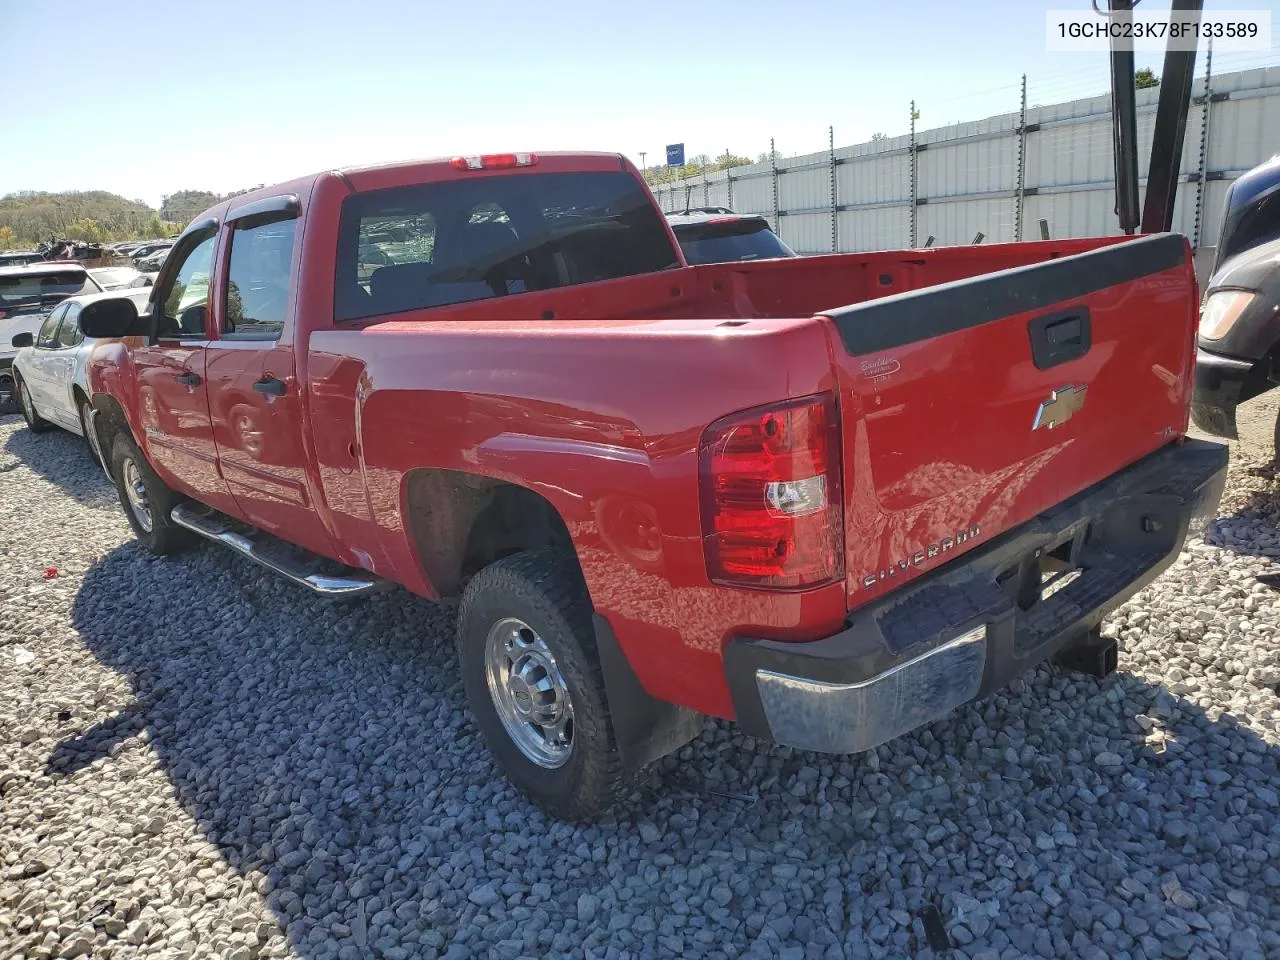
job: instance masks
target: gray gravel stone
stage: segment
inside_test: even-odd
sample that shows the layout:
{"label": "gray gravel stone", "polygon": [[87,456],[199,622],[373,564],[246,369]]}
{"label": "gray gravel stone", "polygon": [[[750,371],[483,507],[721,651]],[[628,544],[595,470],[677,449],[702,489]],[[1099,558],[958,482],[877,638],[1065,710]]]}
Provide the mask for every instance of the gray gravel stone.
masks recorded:
{"label": "gray gravel stone", "polygon": [[[1278,485],[1257,459],[1237,458],[1210,541],[1189,544],[1172,568],[1107,619],[1105,630],[1123,644],[1119,673],[1104,682],[1039,668],[995,695],[861,757],[825,757],[757,743],[718,721],[678,755],[661,761],[613,816],[593,825],[554,824],[530,808],[497,773],[466,713],[454,658],[452,613],[396,592],[347,606],[319,603],[212,545],[158,561],[134,545],[111,489],[70,434],[32,435],[11,419],[0,420],[0,788],[7,818],[0,874],[0,955],[53,957],[84,945],[82,956],[329,958],[585,956],[814,957],[906,956],[923,947],[926,912],[933,909],[965,957],[1280,957],[1280,704],[1267,682],[1280,668],[1280,594],[1255,581],[1280,558]],[[625,585],[644,603],[646,580]]]}

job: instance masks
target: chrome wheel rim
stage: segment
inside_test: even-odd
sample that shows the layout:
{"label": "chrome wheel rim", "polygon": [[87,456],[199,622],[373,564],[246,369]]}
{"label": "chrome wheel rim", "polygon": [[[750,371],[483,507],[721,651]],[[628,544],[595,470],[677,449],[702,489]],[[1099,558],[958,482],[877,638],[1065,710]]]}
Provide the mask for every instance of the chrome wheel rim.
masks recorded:
{"label": "chrome wheel rim", "polygon": [[130,508],[140,527],[146,532],[152,532],[153,520],[146,489],[139,471],[133,459],[124,459],[123,466],[123,484]]}
{"label": "chrome wheel rim", "polygon": [[35,419],[35,411],[30,397],[29,392],[24,383],[20,383],[19,388],[19,396],[23,414],[29,424],[33,423]]}
{"label": "chrome wheel rim", "polygon": [[493,704],[507,734],[526,758],[544,769],[556,769],[568,761],[573,746],[573,707],[568,688],[550,649],[537,632],[518,618],[505,618],[494,624],[487,635],[485,647],[486,679]]}

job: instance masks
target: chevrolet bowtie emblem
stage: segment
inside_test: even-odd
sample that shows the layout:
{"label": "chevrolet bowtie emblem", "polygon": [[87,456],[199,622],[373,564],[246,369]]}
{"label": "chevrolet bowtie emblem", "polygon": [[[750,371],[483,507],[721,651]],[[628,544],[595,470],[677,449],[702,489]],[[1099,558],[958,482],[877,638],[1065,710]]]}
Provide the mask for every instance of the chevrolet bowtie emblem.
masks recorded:
{"label": "chevrolet bowtie emblem", "polygon": [[1053,391],[1048,399],[1041,402],[1035,417],[1032,428],[1034,430],[1045,428],[1052,430],[1060,426],[1070,419],[1075,412],[1082,408],[1086,397],[1087,385],[1059,387]]}

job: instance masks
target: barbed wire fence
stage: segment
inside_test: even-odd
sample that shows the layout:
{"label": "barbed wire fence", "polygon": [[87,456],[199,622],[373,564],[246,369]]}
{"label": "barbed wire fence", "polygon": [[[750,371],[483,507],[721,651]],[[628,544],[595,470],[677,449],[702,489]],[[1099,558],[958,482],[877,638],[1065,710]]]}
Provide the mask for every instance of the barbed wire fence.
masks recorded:
{"label": "barbed wire fence", "polygon": [[[771,139],[758,153],[758,162],[654,186],[662,210],[674,214],[690,208],[717,207],[764,216],[787,243],[801,253],[845,252],[1115,234],[1113,145],[1108,75],[1104,55],[1087,66],[1018,77],[1008,84],[952,97],[908,100],[898,134],[838,148],[835,127],[827,127],[825,149],[783,155]],[[1199,52],[1181,166],[1174,229],[1188,235],[1196,247],[1213,245],[1226,186],[1244,171],[1280,151],[1280,60],[1274,53],[1214,55],[1210,47]],[[1159,86],[1138,90],[1140,182],[1145,182]]]}

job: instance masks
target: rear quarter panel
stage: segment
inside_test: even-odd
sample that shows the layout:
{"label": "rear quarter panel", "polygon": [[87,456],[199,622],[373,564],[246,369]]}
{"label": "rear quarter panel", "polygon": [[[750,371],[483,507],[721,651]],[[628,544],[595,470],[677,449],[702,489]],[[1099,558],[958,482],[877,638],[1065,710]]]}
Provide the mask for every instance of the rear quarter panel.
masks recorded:
{"label": "rear quarter panel", "polygon": [[574,541],[595,609],[608,618],[641,682],[650,693],[709,713],[732,716],[721,660],[722,645],[733,635],[754,632],[781,638],[813,639],[838,627],[846,610],[840,585],[793,595],[712,587],[707,578],[700,529],[697,454],[698,440],[708,423],[735,410],[833,389],[828,339],[816,321],[757,320],[709,334],[707,323],[686,320],[579,323],[440,322],[384,323],[360,331],[317,333],[311,339],[309,391],[316,427],[317,463],[342,542],[360,559],[423,595],[433,595],[406,531],[406,476],[417,467],[437,467],[496,478],[539,492],[560,512]]}

